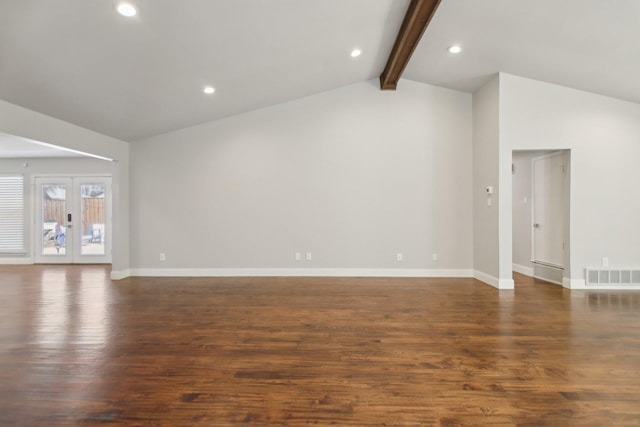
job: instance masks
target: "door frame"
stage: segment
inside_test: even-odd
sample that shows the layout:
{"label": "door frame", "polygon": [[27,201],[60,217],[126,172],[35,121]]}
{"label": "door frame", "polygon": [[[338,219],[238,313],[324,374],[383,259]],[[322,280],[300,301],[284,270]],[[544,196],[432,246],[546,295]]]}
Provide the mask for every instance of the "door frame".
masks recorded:
{"label": "door frame", "polygon": [[[32,213],[33,223],[31,240],[33,243],[34,263],[39,264],[111,264],[112,260],[113,196],[113,190],[112,185],[113,179],[111,174],[34,174],[32,178]],[[42,254],[42,246],[41,213],[37,211],[41,204],[41,195],[38,183],[44,180],[51,180],[53,184],[57,181],[67,180],[70,185],[68,192],[71,196],[66,199],[73,205],[67,207],[67,211],[71,211],[72,215],[76,220],[72,221],[73,225],[80,224],[71,231],[71,238],[66,240],[68,244],[69,253],[64,256],[46,256]],[[105,231],[104,235],[105,249],[104,255],[98,255],[82,254],[81,205],[79,191],[81,185],[91,183],[92,180],[101,180],[100,184],[104,183],[106,188],[105,195]]]}
{"label": "door frame", "polygon": [[[531,159],[561,152],[564,156],[565,173],[564,178],[564,240],[564,259],[561,279],[556,276],[551,280],[548,275],[541,279],[569,288],[573,285],[572,274],[578,275],[582,272],[572,272],[572,207],[573,203],[572,178],[572,170],[574,161],[572,149],[567,147],[535,148],[520,148],[511,150],[511,177],[508,181],[509,185],[509,193],[503,195],[509,198],[510,205],[509,216],[511,224],[511,245],[509,258],[513,271],[530,277],[540,277],[536,270],[549,270],[545,268],[539,269],[540,264],[534,264],[532,243],[533,239],[533,180],[532,171],[533,167]],[[526,209],[516,205],[523,202],[520,197],[526,197]],[[520,187],[516,195],[513,191],[516,178]],[[522,163],[522,170],[517,167],[516,163],[526,162],[527,166]],[[517,246],[518,257],[514,258]],[[518,160],[514,157],[518,154]],[[528,172],[523,174],[528,168]]]}

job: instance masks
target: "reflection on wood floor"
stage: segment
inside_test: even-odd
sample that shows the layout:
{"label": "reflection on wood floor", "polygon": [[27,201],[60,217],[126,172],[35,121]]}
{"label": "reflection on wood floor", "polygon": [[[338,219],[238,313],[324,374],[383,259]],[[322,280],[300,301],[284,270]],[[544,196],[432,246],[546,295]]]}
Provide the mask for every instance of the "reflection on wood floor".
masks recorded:
{"label": "reflection on wood floor", "polygon": [[270,425],[408,426],[509,425],[553,426],[572,425],[640,425],[640,291],[572,291],[516,274],[516,291],[499,291],[472,279],[309,278],[133,278],[111,282],[108,268],[102,266],[0,266],[0,426],[132,425],[187,426]]}

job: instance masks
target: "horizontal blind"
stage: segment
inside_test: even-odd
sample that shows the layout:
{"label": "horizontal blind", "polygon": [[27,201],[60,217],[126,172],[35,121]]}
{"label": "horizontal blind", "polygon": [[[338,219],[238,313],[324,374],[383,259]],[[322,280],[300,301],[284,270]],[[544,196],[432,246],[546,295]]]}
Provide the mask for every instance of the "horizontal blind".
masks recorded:
{"label": "horizontal blind", "polygon": [[20,254],[24,253],[24,179],[22,175],[0,175],[0,253]]}

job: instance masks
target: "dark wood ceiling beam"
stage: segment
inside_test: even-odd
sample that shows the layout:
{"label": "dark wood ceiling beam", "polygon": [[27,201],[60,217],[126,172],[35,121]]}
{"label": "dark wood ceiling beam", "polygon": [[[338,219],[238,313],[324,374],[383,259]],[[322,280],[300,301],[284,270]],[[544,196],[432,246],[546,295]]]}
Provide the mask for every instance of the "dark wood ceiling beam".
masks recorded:
{"label": "dark wood ceiling beam", "polygon": [[409,6],[401,27],[384,70],[380,76],[380,82],[381,90],[396,90],[397,84],[423,34],[430,22],[441,0],[412,0]]}

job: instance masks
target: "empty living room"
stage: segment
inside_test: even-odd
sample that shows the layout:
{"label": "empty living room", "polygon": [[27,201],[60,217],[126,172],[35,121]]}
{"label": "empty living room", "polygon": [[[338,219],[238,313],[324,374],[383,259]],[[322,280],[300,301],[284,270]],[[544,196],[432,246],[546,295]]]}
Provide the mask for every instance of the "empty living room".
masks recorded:
{"label": "empty living room", "polygon": [[640,3],[635,0],[600,2],[593,0],[322,0],[64,1],[0,0],[0,426],[324,426],[640,426],[640,196],[640,84]]}

